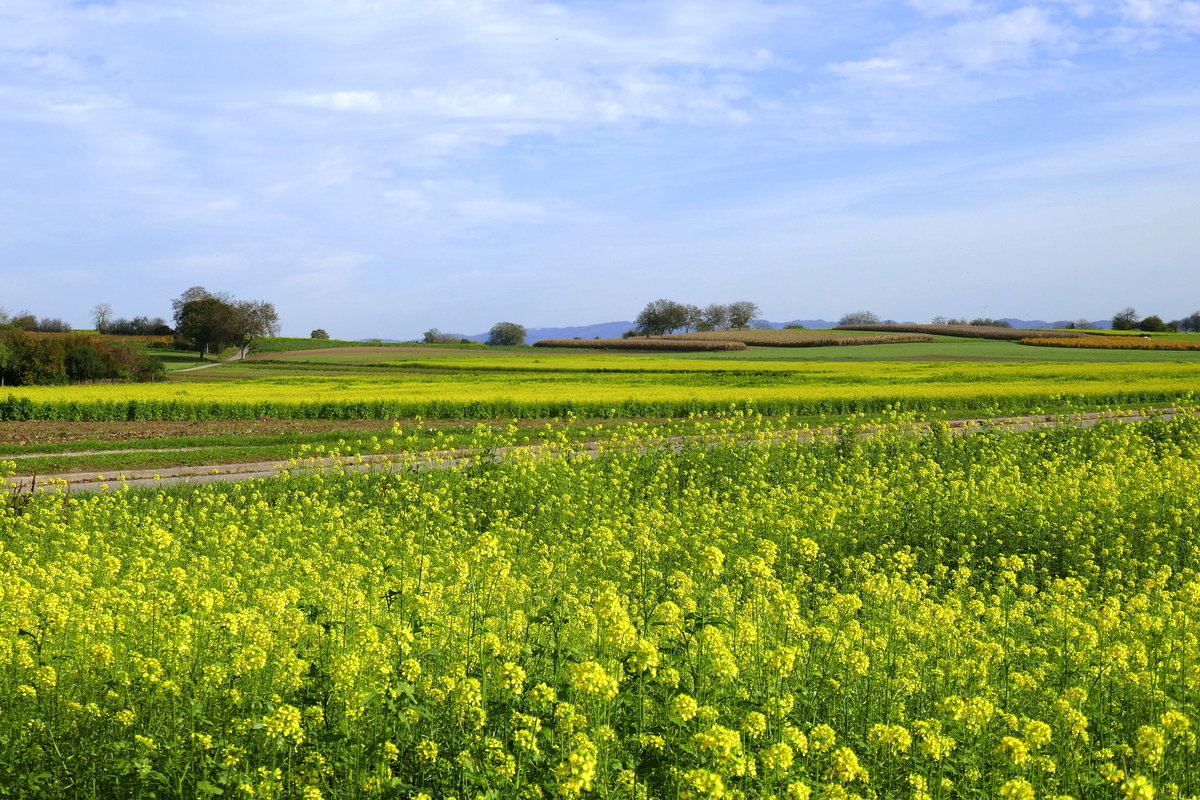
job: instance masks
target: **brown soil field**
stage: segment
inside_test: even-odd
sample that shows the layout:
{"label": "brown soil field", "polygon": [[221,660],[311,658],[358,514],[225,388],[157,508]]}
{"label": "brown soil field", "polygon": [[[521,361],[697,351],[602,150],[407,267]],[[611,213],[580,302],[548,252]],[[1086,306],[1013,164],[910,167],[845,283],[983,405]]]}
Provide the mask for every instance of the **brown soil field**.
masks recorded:
{"label": "brown soil field", "polygon": [[129,441],[170,437],[233,435],[277,435],[291,433],[317,433],[331,431],[377,432],[390,431],[392,423],[378,420],[351,420],[347,421],[258,419],[244,420],[101,422],[44,421],[13,421],[0,423],[0,443],[22,445],[41,443],[65,443],[77,441]]}
{"label": "brown soil field", "polygon": [[424,357],[494,355],[507,352],[502,350],[447,348],[391,346],[387,347],[371,346],[311,349],[307,350],[262,353],[249,355],[246,360],[303,360],[315,357],[350,355],[379,355],[397,359],[408,357]]}

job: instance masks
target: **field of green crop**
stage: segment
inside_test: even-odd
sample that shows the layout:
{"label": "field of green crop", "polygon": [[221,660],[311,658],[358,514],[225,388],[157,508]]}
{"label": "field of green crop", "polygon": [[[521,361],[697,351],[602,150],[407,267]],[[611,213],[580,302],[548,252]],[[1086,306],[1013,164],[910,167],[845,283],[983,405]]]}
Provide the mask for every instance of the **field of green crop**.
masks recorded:
{"label": "field of green crop", "polygon": [[[631,426],[598,457],[511,457],[418,472],[399,463],[368,473],[301,475],[228,486],[75,497],[11,495],[0,507],[0,795],[29,798],[624,798],[649,800],[859,798],[1188,798],[1200,795],[1200,584],[1196,521],[1200,514],[1200,420],[1181,415],[1172,421],[970,435],[846,434],[815,443],[778,441],[774,432],[788,421],[747,418],[706,422],[708,438],[680,448],[657,447],[653,429]],[[496,453],[512,433],[480,426],[471,446]]]}

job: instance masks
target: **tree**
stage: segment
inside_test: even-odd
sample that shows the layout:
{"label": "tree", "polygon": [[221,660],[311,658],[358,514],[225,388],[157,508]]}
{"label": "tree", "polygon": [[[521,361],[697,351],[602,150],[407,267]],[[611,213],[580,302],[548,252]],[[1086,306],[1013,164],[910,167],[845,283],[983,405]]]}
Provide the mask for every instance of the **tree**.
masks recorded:
{"label": "tree", "polygon": [[197,348],[201,358],[210,349],[234,344],[244,350],[258,337],[276,335],[279,324],[278,315],[272,303],[261,301],[238,301],[226,293],[215,294],[198,286],[190,288],[172,302],[177,332]]}
{"label": "tree", "polygon": [[932,318],[931,324],[936,325],[947,325],[947,317],[938,315]]}
{"label": "tree", "polygon": [[41,318],[38,322],[36,330],[41,332],[68,333],[72,331],[72,326],[63,320],[58,318]]}
{"label": "tree", "polygon": [[838,326],[847,326],[870,325],[879,324],[880,321],[878,316],[872,312],[868,311],[858,311],[844,314],[838,322]]}
{"label": "tree", "polygon": [[1129,306],[1113,315],[1111,322],[1111,328],[1114,330],[1134,330],[1139,320],[1138,314],[1134,308]]}
{"label": "tree", "polygon": [[701,322],[697,329],[710,331],[713,330],[718,330],[728,325],[729,321],[729,314],[728,307],[722,304],[709,304],[703,309]]}
{"label": "tree", "polygon": [[1178,323],[1179,330],[1185,332],[1200,332],[1200,309],[1189,315],[1182,318]]}
{"label": "tree", "polygon": [[734,327],[740,329],[745,328],[759,312],[759,308],[755,303],[748,301],[736,301],[728,305],[728,314],[729,324]]}
{"label": "tree", "polygon": [[330,339],[330,335],[323,328],[319,328],[312,331],[310,335],[310,339],[321,339],[325,340]]}
{"label": "tree", "polygon": [[638,330],[642,335],[657,336],[668,333],[686,326],[688,317],[687,307],[675,301],[664,299],[658,299],[647,304],[638,315],[636,319]]}
{"label": "tree", "polygon": [[428,344],[437,344],[456,343],[461,340],[453,335],[442,333],[438,328],[432,328],[423,334],[423,343]]}
{"label": "tree", "polygon": [[257,338],[277,335],[279,327],[279,317],[272,303],[264,301],[238,301],[233,303],[233,313],[230,321],[234,328],[229,332],[233,338],[233,343],[238,344],[243,351],[250,347]]}
{"label": "tree", "polygon": [[181,305],[176,311],[176,326],[179,334],[192,343],[198,351],[201,359],[211,348],[219,350],[223,346],[235,343],[233,315],[233,306],[214,296],[210,296],[202,299],[189,300]]}
{"label": "tree", "polygon": [[99,303],[92,309],[92,317],[95,330],[99,333],[106,333],[112,321],[112,317],[113,311],[111,305],[107,303]]}
{"label": "tree", "polygon": [[1168,329],[1166,324],[1158,315],[1151,315],[1139,321],[1137,328],[1142,331],[1149,332],[1164,332]]}
{"label": "tree", "polygon": [[684,326],[685,332],[693,329],[698,330],[703,321],[703,312],[698,306],[688,304],[684,306],[685,313],[684,318]]}
{"label": "tree", "polygon": [[489,330],[488,344],[494,346],[506,346],[523,345],[526,334],[525,328],[518,324],[510,322],[498,322]]}

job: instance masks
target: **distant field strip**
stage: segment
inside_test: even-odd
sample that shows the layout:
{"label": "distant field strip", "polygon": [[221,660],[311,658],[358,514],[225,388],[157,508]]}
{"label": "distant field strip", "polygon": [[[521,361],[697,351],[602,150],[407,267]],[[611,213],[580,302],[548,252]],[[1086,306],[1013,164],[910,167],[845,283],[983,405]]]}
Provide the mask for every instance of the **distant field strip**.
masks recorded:
{"label": "distant field strip", "polygon": [[1033,333],[1042,338],[1073,338],[1083,336],[1079,331],[1037,330],[967,325],[917,324],[864,324],[836,328],[836,330],[886,332],[906,332],[974,338],[1006,340],[1020,340]]}
{"label": "distant field strip", "polygon": [[81,420],[150,419],[389,419],[419,416],[449,419],[582,416],[684,416],[690,413],[752,408],[763,413],[845,413],[879,411],[897,403],[909,408],[952,410],[994,404],[1001,410],[1024,409],[1056,402],[1096,404],[1171,403],[1195,389],[1200,370],[1191,363],[1085,363],[807,362],[745,363],[611,355],[537,359],[496,357],[480,359],[476,371],[467,371],[474,358],[428,359],[421,365],[440,369],[400,371],[384,376],[249,378],[237,381],[13,388],[0,401],[0,420],[39,419]]}
{"label": "distant field strip", "polygon": [[748,329],[744,330],[726,330],[672,334],[666,338],[673,340],[738,342],[755,347],[806,347],[851,346],[933,342],[933,336],[925,333],[897,333],[875,334],[846,330],[773,329],[769,330]]}
{"label": "distant field strip", "polygon": [[692,339],[631,337],[627,338],[592,339],[543,339],[534,343],[534,347],[547,348],[598,349],[609,350],[695,352],[728,351],[743,351],[748,348],[744,342],[732,340],[708,341]]}
{"label": "distant field strip", "polygon": [[1156,339],[1128,337],[1088,336],[1068,339],[1036,337],[1021,339],[1022,344],[1038,346],[1130,350],[1186,351],[1200,351],[1200,340]]}

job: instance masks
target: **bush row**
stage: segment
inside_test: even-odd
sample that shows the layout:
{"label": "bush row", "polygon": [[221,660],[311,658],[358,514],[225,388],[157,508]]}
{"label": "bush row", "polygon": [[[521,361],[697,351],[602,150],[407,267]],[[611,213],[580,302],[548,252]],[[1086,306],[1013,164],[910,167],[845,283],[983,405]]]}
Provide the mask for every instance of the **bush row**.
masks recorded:
{"label": "bush row", "polygon": [[122,344],[103,340],[99,337],[75,334],[65,335],[43,335],[27,333],[13,326],[0,328],[0,385],[58,385],[90,381],[106,381],[151,380],[163,373],[164,367],[160,361],[148,358]]}

